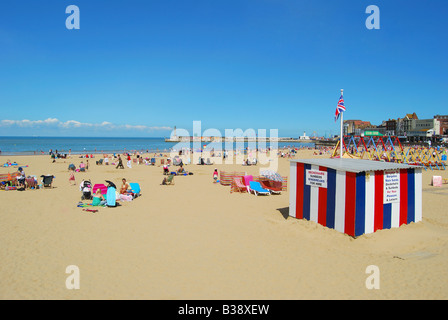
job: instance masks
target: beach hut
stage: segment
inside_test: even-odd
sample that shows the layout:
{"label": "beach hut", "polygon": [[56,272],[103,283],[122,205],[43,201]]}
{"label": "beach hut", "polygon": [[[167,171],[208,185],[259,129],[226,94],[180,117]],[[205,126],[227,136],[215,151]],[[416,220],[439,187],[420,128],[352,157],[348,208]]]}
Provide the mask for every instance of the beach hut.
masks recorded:
{"label": "beach hut", "polygon": [[290,161],[290,198],[289,215],[298,219],[310,220],[354,237],[384,229],[396,228],[402,225],[422,221],[422,167],[413,165],[357,159],[301,159]]}

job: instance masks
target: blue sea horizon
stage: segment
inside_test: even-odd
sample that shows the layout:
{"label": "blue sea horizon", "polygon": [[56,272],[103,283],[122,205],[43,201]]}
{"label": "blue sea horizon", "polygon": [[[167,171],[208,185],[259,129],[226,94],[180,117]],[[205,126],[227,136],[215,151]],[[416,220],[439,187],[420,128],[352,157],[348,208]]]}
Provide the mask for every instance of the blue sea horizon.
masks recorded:
{"label": "blue sea horizon", "polygon": [[[90,154],[105,153],[131,152],[135,151],[144,152],[164,152],[173,150],[179,150],[183,148],[193,147],[192,143],[181,143],[165,142],[166,137],[70,137],[38,136],[0,136],[0,155],[28,155],[49,154],[50,150],[54,152],[56,151],[63,154],[82,154],[86,153]],[[299,143],[287,142],[287,143],[277,143],[278,149],[289,146],[296,147],[313,147],[314,143]],[[203,143],[203,145],[208,145],[208,143]],[[245,148],[248,145],[244,144]]]}

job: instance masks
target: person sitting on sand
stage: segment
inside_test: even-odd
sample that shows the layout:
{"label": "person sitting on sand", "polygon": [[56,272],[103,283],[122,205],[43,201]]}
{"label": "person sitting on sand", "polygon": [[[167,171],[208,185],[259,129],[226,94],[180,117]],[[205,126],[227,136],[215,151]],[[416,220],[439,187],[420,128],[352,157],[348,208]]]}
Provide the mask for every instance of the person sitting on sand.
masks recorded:
{"label": "person sitting on sand", "polygon": [[125,178],[123,178],[122,181],[122,185],[120,190],[120,194],[123,194],[127,193],[127,192],[130,188],[129,182],[128,184]]}
{"label": "person sitting on sand", "polygon": [[183,167],[181,163],[180,167],[177,172],[180,174],[186,173],[185,169]]}
{"label": "person sitting on sand", "polygon": [[167,164],[164,164],[163,167],[163,174],[165,175],[169,174],[169,170]]}
{"label": "person sitting on sand", "polygon": [[100,188],[98,188],[94,196],[93,197],[92,206],[101,206],[106,204],[106,201],[102,193]]}
{"label": "person sitting on sand", "polygon": [[18,184],[23,186],[24,188],[25,186],[26,176],[24,171],[22,167],[19,167],[18,170],[18,174],[17,181],[18,179]]}

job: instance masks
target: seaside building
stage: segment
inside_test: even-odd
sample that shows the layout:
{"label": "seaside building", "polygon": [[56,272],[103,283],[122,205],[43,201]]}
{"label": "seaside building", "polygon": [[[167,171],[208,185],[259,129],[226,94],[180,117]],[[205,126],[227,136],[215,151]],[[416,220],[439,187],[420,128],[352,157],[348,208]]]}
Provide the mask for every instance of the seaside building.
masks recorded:
{"label": "seaside building", "polygon": [[310,139],[308,135],[307,137],[305,130],[303,134],[303,135],[299,137],[299,140],[309,140]]}
{"label": "seaside building", "polygon": [[379,135],[396,136],[411,143],[416,142],[423,142],[430,141],[435,142],[439,140],[441,136],[448,135],[448,115],[436,115],[430,119],[419,119],[416,112],[405,114],[404,118],[390,119],[383,121],[381,125],[377,126],[371,125],[370,121],[354,120],[345,120],[343,125],[344,135],[360,136],[373,135],[376,131]]}
{"label": "seaside building", "polygon": [[417,119],[418,121],[418,117],[416,113],[415,112],[411,114],[406,114],[404,118],[399,121],[400,127],[399,132],[400,130],[400,136],[405,135],[407,135],[408,132],[412,131],[412,129],[415,125],[414,124]]}
{"label": "seaside building", "polygon": [[439,129],[440,129],[438,133],[435,133],[442,136],[443,135],[448,135],[448,115],[436,115],[435,114],[434,119],[437,119],[439,122]]}
{"label": "seaside building", "polygon": [[393,119],[390,119],[386,121],[386,135],[391,136],[396,136],[397,126],[397,120]]}
{"label": "seaside building", "polygon": [[355,120],[344,120],[344,135],[354,135],[358,136],[362,134],[366,128],[368,128],[372,127],[372,125],[369,121]]}
{"label": "seaside building", "polygon": [[406,132],[409,142],[413,142],[432,140],[433,141],[437,138],[435,137],[440,135],[440,121],[435,118],[431,119],[417,119],[419,120],[411,119],[412,126],[410,130]]}
{"label": "seaside building", "polygon": [[[381,134],[389,136],[394,136],[403,137],[407,136],[409,132],[415,128],[415,121],[418,120],[418,117],[415,112],[411,114],[407,114],[402,118],[384,120],[381,125],[377,126],[376,128]],[[371,128],[367,128],[364,130],[372,130]]]}

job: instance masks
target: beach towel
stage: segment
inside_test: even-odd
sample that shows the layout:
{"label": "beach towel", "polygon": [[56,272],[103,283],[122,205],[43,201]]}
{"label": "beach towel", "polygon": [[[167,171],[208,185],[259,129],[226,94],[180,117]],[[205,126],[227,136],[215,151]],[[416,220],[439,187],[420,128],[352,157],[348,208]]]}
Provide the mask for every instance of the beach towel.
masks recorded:
{"label": "beach towel", "polygon": [[249,186],[251,181],[254,181],[254,179],[252,175],[246,175],[243,177],[243,181],[246,186]]}
{"label": "beach towel", "polygon": [[94,209],[83,209],[83,211],[84,211],[95,213],[99,211],[95,209]]}
{"label": "beach towel", "polygon": [[133,199],[132,195],[130,195],[120,194],[119,197],[120,200],[125,201],[132,201]]}
{"label": "beach towel", "polygon": [[79,202],[77,205],[77,207],[83,208],[90,207],[94,207],[92,206],[99,207],[106,207],[106,204],[100,205],[102,204],[94,205],[93,206],[93,202],[91,203],[87,203]]}
{"label": "beach towel", "polygon": [[116,197],[115,192],[116,194],[116,189],[113,187],[109,187],[107,190],[107,194],[106,199],[108,208],[109,207],[115,207],[116,205]]}

